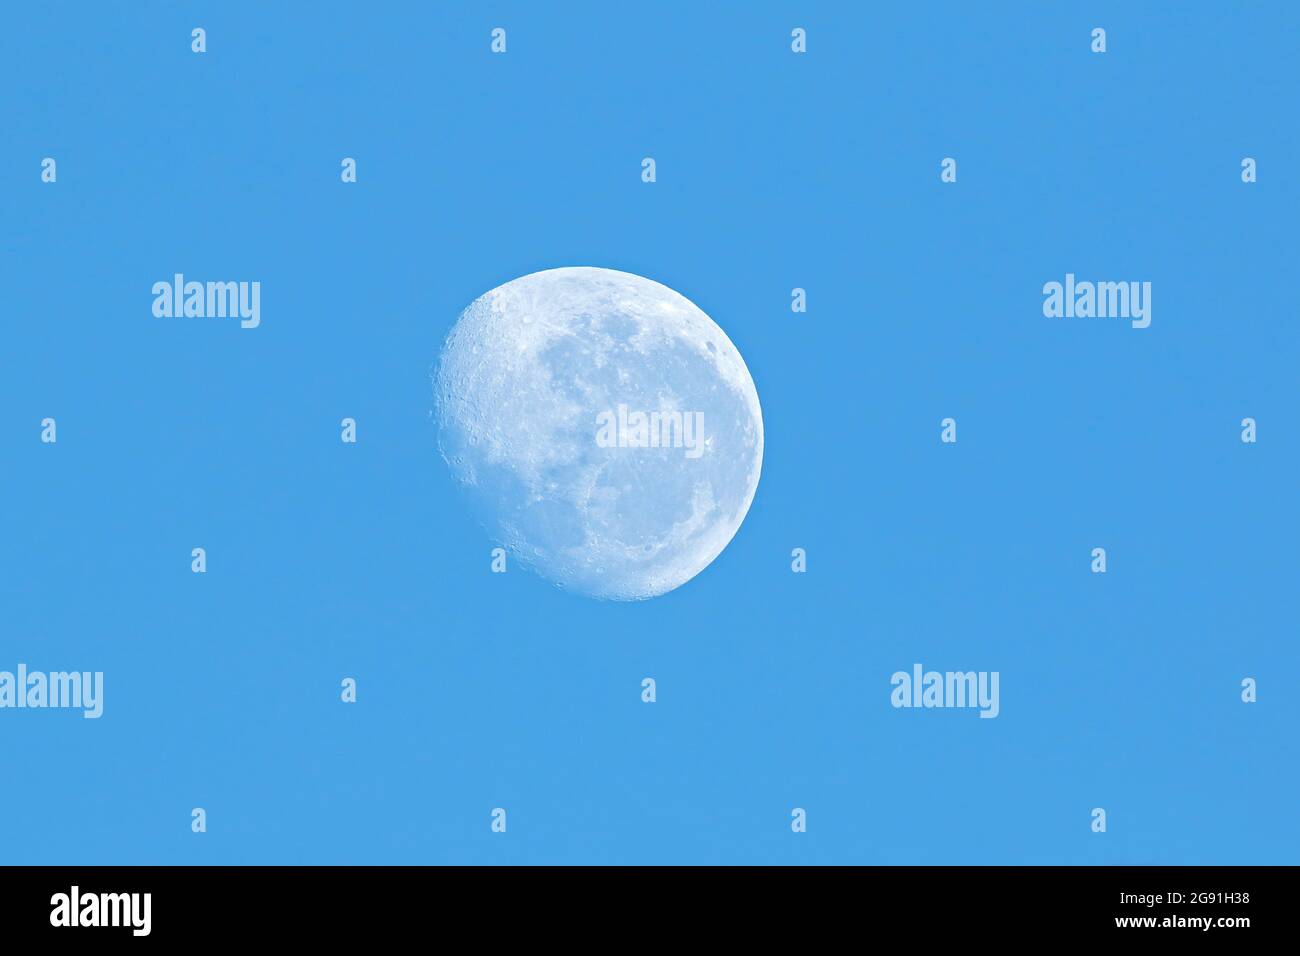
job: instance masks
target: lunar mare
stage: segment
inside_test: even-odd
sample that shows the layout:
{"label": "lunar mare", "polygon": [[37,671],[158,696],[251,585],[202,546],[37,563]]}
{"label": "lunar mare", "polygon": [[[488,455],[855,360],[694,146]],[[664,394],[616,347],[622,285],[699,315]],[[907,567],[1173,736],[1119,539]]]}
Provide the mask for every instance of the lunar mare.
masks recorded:
{"label": "lunar mare", "polygon": [[456,481],[464,488],[489,530],[519,561],[564,589],[603,599],[634,600],[661,595],[692,579],[723,551],[744,520],[758,486],[763,452],[763,426],[757,391],[742,357],[721,328],[684,296],[647,278],[607,269],[580,267],[539,272],[510,281],[481,296],[464,310],[445,342],[434,382],[440,449]]}

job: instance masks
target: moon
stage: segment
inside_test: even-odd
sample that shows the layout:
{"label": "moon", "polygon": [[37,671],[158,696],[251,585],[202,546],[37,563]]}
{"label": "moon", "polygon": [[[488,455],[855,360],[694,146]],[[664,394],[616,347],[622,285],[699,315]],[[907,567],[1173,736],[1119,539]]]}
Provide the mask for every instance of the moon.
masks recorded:
{"label": "moon", "polygon": [[512,280],[482,295],[464,310],[445,341],[433,381],[440,452],[495,540],[521,563],[564,590],[600,599],[641,600],[664,594],[692,579],[718,557],[736,534],[753,501],[761,470],[764,434],[757,390],[741,355],[722,329],[686,297],[648,278],[604,268],[572,267],[538,272]]}

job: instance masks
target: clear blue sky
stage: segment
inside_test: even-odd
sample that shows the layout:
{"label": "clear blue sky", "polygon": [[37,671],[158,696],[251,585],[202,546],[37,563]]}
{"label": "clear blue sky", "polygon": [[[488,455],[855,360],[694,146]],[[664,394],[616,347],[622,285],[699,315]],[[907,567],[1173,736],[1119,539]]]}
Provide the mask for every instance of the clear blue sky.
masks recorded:
{"label": "clear blue sky", "polygon": [[[0,669],[103,670],[107,687],[100,721],[64,711],[0,710],[0,863],[1297,863],[1296,412],[1297,7],[1291,3],[561,4],[9,3],[0,15],[0,265],[6,297],[0,400]],[[746,358],[765,411],[766,461],[751,514],[722,557],[686,587],[645,604],[601,603],[562,594],[526,572],[489,573],[490,540],[464,512],[435,446],[428,372],[457,313],[480,293],[526,272],[566,265],[597,265],[642,274],[682,292],[718,321]],[[919,662],[932,669],[1000,671],[1001,715],[891,709],[889,675]],[[151,285],[173,276],[262,282],[262,326],[152,317]],[[1041,286],[1065,277],[1152,282],[1153,325],[1043,317]],[[343,416],[358,420],[358,445],[338,441]],[[508,833],[490,833],[491,808],[508,809]],[[343,156],[358,160],[357,184],[338,181]],[[58,419],[58,444],[40,443],[42,418]],[[207,548],[208,573],[190,573],[191,548]],[[808,573],[790,573],[791,548],[807,548]],[[945,416],[958,419],[957,445],[938,441]],[[488,52],[495,26],[508,29],[508,53]],[[1107,808],[1108,833],[1090,832],[1091,808]],[[345,676],[360,684],[355,706],[338,701]],[[1108,30],[1108,53],[1089,52],[1094,26]],[[808,54],[790,52],[793,27],[808,30]],[[190,832],[191,808],[207,809],[208,833]],[[1240,182],[1244,156],[1258,159],[1259,182]],[[938,180],[946,156],[959,160],[957,184]],[[789,311],[793,287],[807,288],[807,314]],[[791,808],[807,809],[808,833],[791,833]],[[1238,439],[1245,416],[1259,421],[1256,445]],[[1259,702],[1240,702],[1245,676],[1259,680]],[[1109,551],[1105,576],[1088,570],[1096,546]],[[194,26],[207,29],[207,54],[189,50]],[[640,702],[645,676],[658,680],[658,703]],[[640,182],[644,156],[656,158],[658,183]],[[57,158],[57,183],[39,181],[45,156]]]}

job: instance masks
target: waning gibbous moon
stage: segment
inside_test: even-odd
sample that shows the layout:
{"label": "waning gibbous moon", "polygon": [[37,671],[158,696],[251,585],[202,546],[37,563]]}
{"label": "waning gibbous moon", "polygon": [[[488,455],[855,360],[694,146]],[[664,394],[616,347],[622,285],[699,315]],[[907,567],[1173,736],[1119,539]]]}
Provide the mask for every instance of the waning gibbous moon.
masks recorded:
{"label": "waning gibbous moon", "polygon": [[686,297],[645,277],[607,269],[579,267],[549,270],[519,277],[480,296],[463,311],[445,342],[433,380],[440,449],[456,481],[464,487],[492,536],[525,565],[563,589],[602,599],[633,600],[658,596],[691,580],[719,556],[737,532],[753,500],[761,471],[764,435],[758,395],[746,364],[724,331]]}

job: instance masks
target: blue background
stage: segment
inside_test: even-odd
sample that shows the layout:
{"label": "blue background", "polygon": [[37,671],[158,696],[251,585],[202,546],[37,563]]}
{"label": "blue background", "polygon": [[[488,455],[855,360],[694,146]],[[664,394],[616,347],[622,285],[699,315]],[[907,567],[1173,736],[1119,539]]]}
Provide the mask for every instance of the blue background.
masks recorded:
{"label": "blue background", "polygon": [[[7,4],[0,16],[0,267],[6,296],[0,381],[0,668],[104,670],[104,718],[52,710],[0,711],[0,863],[1297,863],[1296,430],[1297,6],[1289,3],[703,4],[143,3]],[[691,298],[724,328],[747,360],[764,406],[767,458],[749,519],[716,563],[679,590],[644,604],[601,603],[564,594],[524,571],[489,573],[491,540],[463,511],[435,444],[428,371],[460,309],[503,280],[561,265],[601,265],[655,278]],[[1002,715],[891,709],[889,675],[916,662],[938,670],[1000,670]],[[152,317],[151,285],[172,277],[262,282],[262,324]],[[1042,316],[1044,282],[1079,279],[1152,281],[1153,325]],[[339,442],[342,417],[358,419],[359,444]],[[1240,182],[1241,157],[1258,159],[1259,183]],[[39,442],[43,417],[58,419],[58,445]],[[339,182],[343,156],[357,158],[359,183]],[[508,29],[508,54],[489,53],[494,26]],[[958,444],[939,443],[944,416],[958,419]],[[343,676],[360,683],[355,706],[338,700]],[[1259,703],[1240,702],[1244,676],[1259,679]],[[1244,416],[1259,420],[1258,444],[1239,441]],[[1107,28],[1109,53],[1090,52],[1092,27]],[[190,573],[191,548],[207,548],[208,573]],[[791,548],[807,548],[808,573],[790,573]],[[959,160],[958,183],[939,182],[944,156]],[[1088,570],[1096,546],[1109,550],[1108,574]],[[207,28],[208,53],[190,52],[192,27]],[[794,26],[808,29],[808,54],[790,52]],[[208,833],[191,833],[191,807],[207,809]],[[44,156],[58,159],[58,183],[39,181]],[[793,287],[808,289],[808,313],[791,314]],[[642,157],[657,159],[658,183],[640,182]],[[658,680],[658,703],[640,702],[644,676]],[[808,833],[790,832],[794,806],[808,810]],[[496,806],[509,810],[507,834],[489,831]],[[1109,832],[1090,832],[1096,806],[1107,808]]]}

